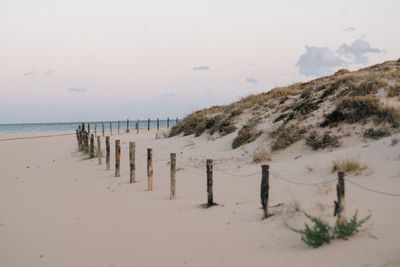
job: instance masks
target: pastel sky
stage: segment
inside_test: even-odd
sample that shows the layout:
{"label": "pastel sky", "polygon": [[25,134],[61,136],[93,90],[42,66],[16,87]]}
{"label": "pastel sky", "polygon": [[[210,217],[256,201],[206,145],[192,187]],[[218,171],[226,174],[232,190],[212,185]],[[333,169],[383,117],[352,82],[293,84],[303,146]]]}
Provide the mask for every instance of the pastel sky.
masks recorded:
{"label": "pastel sky", "polygon": [[355,69],[371,64],[400,58],[400,1],[344,0],[329,1],[205,0],[149,0],[143,1],[93,0],[0,0],[0,123],[111,120],[183,116],[200,108],[229,103],[249,94],[267,91],[272,88],[331,74],[340,68]]}

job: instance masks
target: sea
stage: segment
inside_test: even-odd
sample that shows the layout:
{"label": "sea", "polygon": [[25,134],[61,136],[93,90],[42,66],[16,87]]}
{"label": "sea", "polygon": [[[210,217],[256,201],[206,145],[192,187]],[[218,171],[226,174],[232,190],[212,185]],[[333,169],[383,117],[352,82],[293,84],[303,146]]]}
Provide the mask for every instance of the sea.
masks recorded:
{"label": "sea", "polygon": [[[76,130],[82,122],[57,122],[53,123],[28,123],[6,124],[0,124],[0,133],[23,133],[46,132],[75,132]],[[86,128],[89,123],[90,125],[91,131],[94,132],[95,124],[99,133],[102,129],[102,122],[86,122]],[[148,120],[139,120],[139,129],[147,129],[148,125]],[[127,127],[127,121],[120,121],[120,131],[126,131]],[[160,128],[167,128],[167,120],[159,120]],[[104,127],[105,131],[110,131],[110,121],[104,121]],[[112,121],[111,126],[113,131],[116,131],[118,126],[118,121]],[[157,120],[150,120],[150,128],[157,128]],[[136,121],[129,121],[129,129],[134,131],[135,127]],[[175,126],[177,121],[174,119],[170,121],[170,127]]]}

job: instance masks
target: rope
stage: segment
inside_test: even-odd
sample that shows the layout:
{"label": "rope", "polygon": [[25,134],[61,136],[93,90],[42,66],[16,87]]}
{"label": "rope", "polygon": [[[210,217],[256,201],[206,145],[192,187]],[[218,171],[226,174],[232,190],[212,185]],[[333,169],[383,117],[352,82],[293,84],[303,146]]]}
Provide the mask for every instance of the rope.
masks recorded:
{"label": "rope", "polygon": [[329,183],[333,181],[337,180],[337,178],[335,178],[328,180],[314,183],[302,182],[295,181],[291,179],[284,178],[275,173],[271,172],[276,178],[280,179],[289,183],[300,185],[317,185],[322,184]]}
{"label": "rope", "polygon": [[377,193],[383,195],[391,196],[396,197],[400,197],[400,194],[385,192],[376,190],[359,184],[352,181],[346,178],[344,179],[351,184],[352,184],[362,189],[372,192]]}
{"label": "rope", "polygon": [[75,135],[75,133],[65,133],[63,134],[47,135],[40,136],[36,136],[20,137],[10,138],[0,139],[0,141],[7,141],[18,140],[29,139],[42,138],[51,137],[62,136],[71,135]]}
{"label": "rope", "polygon": [[261,171],[253,172],[255,173],[243,174],[234,174],[224,170],[218,169],[214,169],[217,171],[221,172],[230,176],[239,177],[247,177],[257,175],[261,173]]}

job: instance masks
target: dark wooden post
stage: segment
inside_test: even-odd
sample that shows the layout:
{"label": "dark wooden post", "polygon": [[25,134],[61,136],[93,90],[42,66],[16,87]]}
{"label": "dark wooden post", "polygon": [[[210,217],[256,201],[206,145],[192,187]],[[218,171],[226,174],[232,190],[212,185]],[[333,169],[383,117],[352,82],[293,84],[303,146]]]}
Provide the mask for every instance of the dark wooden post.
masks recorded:
{"label": "dark wooden post", "polygon": [[338,200],[334,202],[335,206],[334,216],[338,216],[337,220],[337,224],[340,225],[342,225],[344,219],[345,205],[345,194],[344,177],[344,173],[343,171],[339,171],[338,174],[338,183],[336,188],[337,190],[337,196]]}
{"label": "dark wooden post", "polygon": [[207,207],[214,205],[213,198],[213,163],[212,159],[207,159],[206,163],[207,169],[207,190],[208,196]]}
{"label": "dark wooden post", "polygon": [[168,117],[167,119],[167,129],[169,129],[170,123],[170,121]]}
{"label": "dark wooden post", "polygon": [[129,150],[130,168],[130,183],[135,183],[135,142],[129,142]]}
{"label": "dark wooden post", "polygon": [[170,199],[175,199],[175,195],[176,175],[176,154],[174,153],[170,153],[170,159],[171,169],[171,173],[170,180],[171,178],[170,185]]}
{"label": "dark wooden post", "polygon": [[101,156],[102,158],[101,145],[100,136],[97,136],[97,154],[99,165],[103,164],[102,163],[102,161]]}
{"label": "dark wooden post", "polygon": [[85,129],[85,123],[82,123],[82,130],[84,133]]}
{"label": "dark wooden post", "polygon": [[78,146],[78,149],[80,149],[80,144],[79,135],[79,131],[80,130],[76,129],[76,134]]}
{"label": "dark wooden post", "polygon": [[157,118],[157,132],[159,129],[159,118]]}
{"label": "dark wooden post", "polygon": [[120,134],[120,121],[118,121],[118,134]]}
{"label": "dark wooden post", "polygon": [[102,136],[104,137],[105,132],[104,127],[104,122],[102,122]]}
{"label": "dark wooden post", "polygon": [[129,119],[127,119],[127,127],[126,132],[129,133]]}
{"label": "dark wooden post", "polygon": [[140,122],[139,118],[137,121],[137,134],[139,134]]}
{"label": "dark wooden post", "polygon": [[94,124],[95,137],[97,138],[97,123]]}
{"label": "dark wooden post", "polygon": [[148,128],[147,126],[149,132],[150,130],[150,117],[148,120]]}
{"label": "dark wooden post", "polygon": [[108,136],[106,136],[106,166],[107,170],[110,170],[110,137]]}
{"label": "dark wooden post", "polygon": [[263,208],[264,214],[264,218],[270,217],[269,216],[268,206],[269,192],[269,165],[262,165],[262,170],[261,189],[261,203]]}
{"label": "dark wooden post", "polygon": [[179,119],[178,121],[178,116],[176,119],[176,125],[178,125]]}
{"label": "dark wooden post", "polygon": [[112,135],[112,122],[110,120],[109,124],[110,128],[110,135]]}
{"label": "dark wooden post", "polygon": [[118,177],[120,176],[120,150],[121,152],[120,144],[120,140],[115,140],[115,176]]}
{"label": "dark wooden post", "polygon": [[94,158],[94,136],[92,133],[90,136],[90,158]]}
{"label": "dark wooden post", "polygon": [[90,137],[90,123],[88,123],[88,134]]}
{"label": "dark wooden post", "polygon": [[152,157],[152,148],[148,148],[147,151],[147,165],[148,183],[148,191],[150,191],[152,190],[153,174]]}
{"label": "dark wooden post", "polygon": [[89,152],[89,139],[88,132],[85,131],[85,146],[86,152]]}

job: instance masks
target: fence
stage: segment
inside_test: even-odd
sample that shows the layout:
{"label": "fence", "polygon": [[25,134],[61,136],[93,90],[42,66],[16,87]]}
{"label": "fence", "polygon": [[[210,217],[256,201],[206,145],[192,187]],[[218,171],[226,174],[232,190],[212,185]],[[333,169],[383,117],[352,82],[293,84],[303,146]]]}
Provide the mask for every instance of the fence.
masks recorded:
{"label": "fence", "polygon": [[[229,176],[238,177],[249,177],[261,174],[260,199],[265,219],[270,216],[268,201],[270,188],[269,183],[270,173],[274,179],[279,179],[288,183],[305,186],[310,186],[331,183],[337,180],[337,200],[334,201],[335,205],[333,214],[338,217],[337,222],[339,224],[343,223],[345,204],[345,181],[364,190],[374,193],[392,197],[400,197],[400,194],[380,191],[357,183],[345,177],[345,173],[340,170],[337,174],[337,178],[326,179],[318,182],[305,182],[283,177],[271,171],[269,165],[261,165],[260,171],[243,174],[233,173],[232,171],[214,168],[212,159],[207,159],[205,169],[206,169],[207,201],[203,206],[207,208],[218,204],[213,201],[213,172],[217,171]],[[170,199],[175,199],[176,173],[176,161],[185,167],[204,171],[204,167],[189,165],[177,159],[175,153],[171,153],[169,158],[162,159],[154,156],[155,161],[153,161],[153,157],[152,148],[147,148],[147,154],[139,154],[139,156],[147,156],[148,191],[152,191],[153,175],[153,162],[161,161],[169,161],[171,170],[170,178]],[[85,129],[85,125],[83,122],[76,131],[78,146],[80,150],[89,153],[90,157],[94,158],[94,138],[93,133],[90,137],[90,148],[88,145],[89,134]],[[130,181],[130,183],[135,183],[135,159],[136,147],[135,142],[129,142]],[[115,162],[115,176],[119,177],[120,171],[120,140],[115,140],[116,144],[115,147],[116,151]],[[107,170],[110,170],[110,137],[106,135],[106,162]],[[98,147],[97,151],[100,165],[102,163],[99,136],[98,137]],[[157,125],[157,129],[159,129],[159,122]],[[149,130],[150,123],[147,124]]]}

